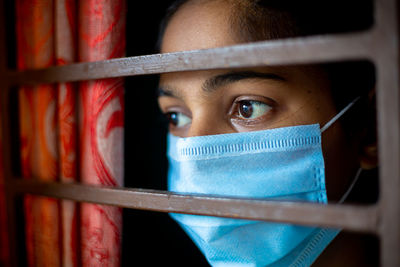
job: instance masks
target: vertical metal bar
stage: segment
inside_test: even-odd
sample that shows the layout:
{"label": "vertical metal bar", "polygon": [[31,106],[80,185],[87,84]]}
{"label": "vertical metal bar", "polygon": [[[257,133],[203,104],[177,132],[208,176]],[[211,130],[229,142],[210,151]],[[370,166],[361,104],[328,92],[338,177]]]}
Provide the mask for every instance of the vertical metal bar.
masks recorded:
{"label": "vertical metal bar", "polygon": [[400,116],[399,67],[400,62],[399,47],[398,24],[398,2],[395,0],[380,0],[376,2],[376,18],[377,26],[375,34],[376,45],[375,49],[376,53],[377,75],[378,79],[377,84],[378,136],[380,167],[380,230],[381,244],[380,253],[382,266],[400,266],[400,166]]}

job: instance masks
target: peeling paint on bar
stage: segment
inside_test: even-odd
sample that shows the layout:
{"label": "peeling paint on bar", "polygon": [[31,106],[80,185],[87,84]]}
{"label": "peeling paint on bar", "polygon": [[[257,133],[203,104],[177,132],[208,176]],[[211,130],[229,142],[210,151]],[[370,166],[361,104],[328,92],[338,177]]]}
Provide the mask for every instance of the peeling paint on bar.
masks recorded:
{"label": "peeling paint on bar", "polygon": [[232,217],[244,219],[294,223],[306,225],[317,225],[344,229],[356,231],[376,233],[378,226],[376,206],[325,205],[311,203],[285,202],[251,199],[231,198],[197,194],[178,194],[173,192],[142,189],[91,186],[78,184],[44,183],[33,180],[14,179],[14,189],[16,194],[34,194],[77,201],[119,206],[124,208],[149,210],[161,212],[187,213],[200,215]]}
{"label": "peeling paint on bar", "polygon": [[199,50],[140,56],[121,58],[94,62],[80,63],[35,70],[29,70],[20,72],[12,71],[7,72],[8,79],[12,85],[32,85],[44,83],[67,82],[139,75],[144,75],[170,72],[194,70],[228,68],[268,65],[317,63],[332,61],[364,59],[370,59],[375,41],[375,30],[370,31],[348,34],[342,34],[322,36],[317,36],[267,41],[210,49]]}

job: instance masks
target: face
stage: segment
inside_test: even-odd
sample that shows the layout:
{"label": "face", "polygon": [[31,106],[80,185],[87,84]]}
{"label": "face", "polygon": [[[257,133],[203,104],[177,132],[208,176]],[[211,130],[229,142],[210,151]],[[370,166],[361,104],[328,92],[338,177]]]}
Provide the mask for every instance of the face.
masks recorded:
{"label": "face", "polygon": [[[253,131],[283,127],[318,123],[322,126],[338,113],[331,97],[330,85],[325,73],[317,67],[307,66],[268,67],[196,71],[162,74],[160,78],[159,101],[160,108],[169,120],[169,130],[174,136],[187,137]],[[211,1],[201,4],[185,4],[172,18],[165,32],[161,49],[162,53],[219,47],[237,44],[232,37],[229,21],[230,10],[229,1]],[[338,200],[346,189],[350,180],[357,170],[356,149],[348,145],[339,122],[335,124],[322,134],[323,151],[325,160],[328,194],[328,198],[332,201]]]}

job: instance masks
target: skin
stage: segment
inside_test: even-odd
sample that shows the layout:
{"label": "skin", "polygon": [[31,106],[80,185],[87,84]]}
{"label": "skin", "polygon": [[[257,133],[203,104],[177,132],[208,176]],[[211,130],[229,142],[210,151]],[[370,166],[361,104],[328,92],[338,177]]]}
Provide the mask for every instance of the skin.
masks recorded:
{"label": "skin", "polygon": [[[169,130],[172,134],[182,137],[187,137],[253,131],[298,125],[304,125],[318,123],[322,126],[338,113],[332,99],[330,84],[324,71],[314,66],[267,67],[195,71],[161,74],[160,79],[160,88],[159,105],[162,111],[170,120]],[[227,1],[215,1],[201,2],[192,1],[180,8],[170,21],[166,29],[161,48],[162,53],[212,48],[233,45],[238,43],[232,35],[229,20],[232,5]],[[322,143],[325,162],[328,198],[330,202],[337,202],[344,193],[360,165],[358,152],[359,144],[347,140],[339,121],[322,134]],[[330,246],[317,261],[315,266],[338,266],[345,253],[346,241],[338,237]],[[357,259],[353,266],[361,260]]]}

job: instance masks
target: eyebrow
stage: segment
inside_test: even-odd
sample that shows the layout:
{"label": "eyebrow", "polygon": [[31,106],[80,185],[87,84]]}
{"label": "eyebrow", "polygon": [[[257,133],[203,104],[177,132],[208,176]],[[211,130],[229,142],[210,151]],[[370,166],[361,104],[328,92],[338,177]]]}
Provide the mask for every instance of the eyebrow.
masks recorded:
{"label": "eyebrow", "polygon": [[174,97],[179,97],[175,90],[171,89],[167,86],[159,86],[157,89],[156,96],[159,97],[165,96]]}
{"label": "eyebrow", "polygon": [[[214,76],[206,80],[202,85],[202,90],[206,92],[212,92],[225,85],[247,79],[263,79],[279,81],[285,81],[286,79],[279,75],[272,73],[267,73],[252,71],[233,71],[230,72]],[[166,86],[164,87],[162,86],[158,88],[157,95],[158,97],[165,96],[180,97],[173,89]]]}
{"label": "eyebrow", "polygon": [[247,79],[263,79],[279,81],[286,81],[283,77],[273,73],[267,73],[252,71],[234,71],[227,73],[223,74],[212,77],[204,82],[202,86],[203,91],[207,92],[211,92],[225,85]]}

